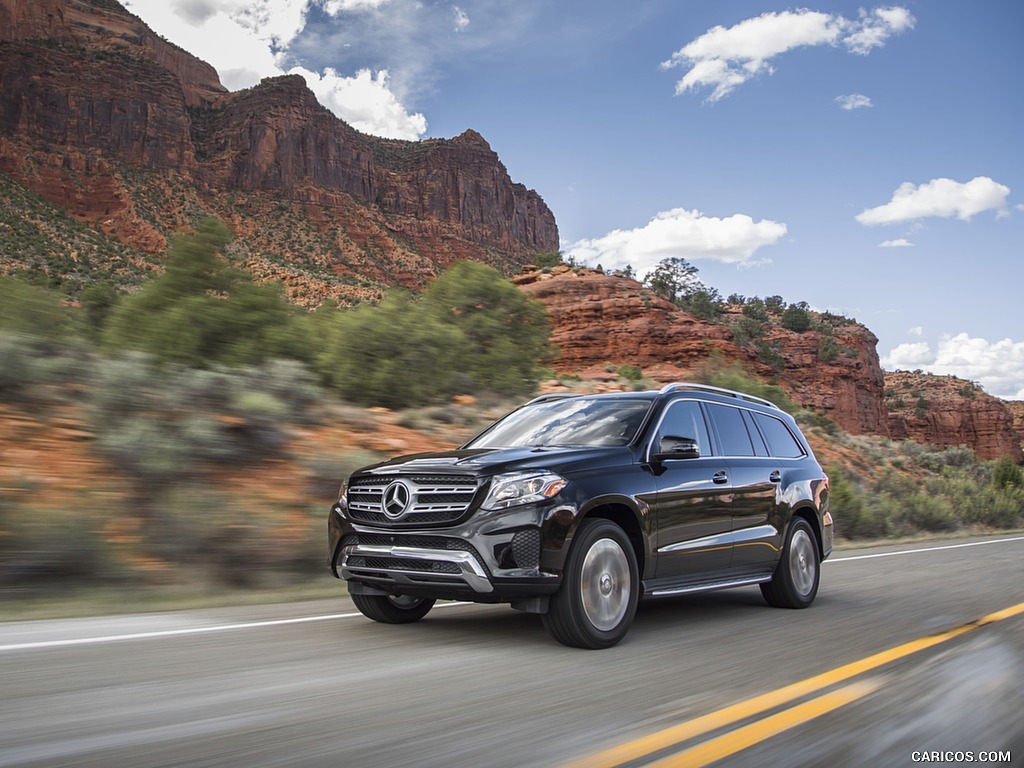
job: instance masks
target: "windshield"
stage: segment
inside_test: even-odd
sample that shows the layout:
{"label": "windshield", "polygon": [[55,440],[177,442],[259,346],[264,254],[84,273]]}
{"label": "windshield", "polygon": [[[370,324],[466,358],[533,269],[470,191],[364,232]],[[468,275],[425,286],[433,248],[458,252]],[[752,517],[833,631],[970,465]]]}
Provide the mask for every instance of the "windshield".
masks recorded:
{"label": "windshield", "polygon": [[605,446],[624,446],[630,443],[639,429],[652,401],[648,398],[603,398],[575,397],[526,406],[508,415],[464,447],[473,448],[580,446],[584,447]]}

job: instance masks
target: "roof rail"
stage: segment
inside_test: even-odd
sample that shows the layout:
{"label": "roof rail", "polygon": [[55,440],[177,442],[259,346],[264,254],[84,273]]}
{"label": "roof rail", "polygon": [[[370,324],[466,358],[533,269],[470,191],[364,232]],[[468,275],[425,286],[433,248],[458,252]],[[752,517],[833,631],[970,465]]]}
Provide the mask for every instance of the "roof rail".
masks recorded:
{"label": "roof rail", "polygon": [[683,389],[688,389],[711,392],[737,398],[764,405],[779,410],[783,410],[776,404],[766,399],[733,390],[692,382],[675,382],[664,385],[660,390],[660,394],[666,394],[672,391]]}
{"label": "roof rail", "polygon": [[573,397],[578,396],[578,393],[547,393],[534,398],[523,405],[531,405],[546,402],[570,398]]}

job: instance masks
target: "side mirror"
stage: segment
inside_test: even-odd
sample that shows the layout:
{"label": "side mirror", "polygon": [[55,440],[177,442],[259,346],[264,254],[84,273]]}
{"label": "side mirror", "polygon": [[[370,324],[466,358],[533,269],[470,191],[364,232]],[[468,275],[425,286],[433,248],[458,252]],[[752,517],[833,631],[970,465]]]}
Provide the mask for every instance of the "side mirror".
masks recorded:
{"label": "side mirror", "polygon": [[660,440],[653,458],[658,461],[670,459],[692,459],[700,457],[700,449],[697,441],[692,438],[673,436],[664,436]]}

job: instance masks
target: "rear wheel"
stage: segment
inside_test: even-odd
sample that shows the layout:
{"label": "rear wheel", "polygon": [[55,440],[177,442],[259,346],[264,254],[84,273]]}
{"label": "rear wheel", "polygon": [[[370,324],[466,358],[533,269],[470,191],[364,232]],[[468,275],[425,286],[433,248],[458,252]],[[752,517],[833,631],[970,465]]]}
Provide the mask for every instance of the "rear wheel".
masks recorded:
{"label": "rear wheel", "polygon": [[595,649],[609,647],[619,642],[625,635],[633,621],[639,596],[638,567],[632,545],[620,527],[606,519],[584,520],[575,536],[567,560],[562,584],[558,592],[551,598],[548,612],[541,617],[546,630],[556,641],[569,646]]}
{"label": "rear wheel", "polygon": [[771,581],[761,584],[761,591],[766,601],[774,607],[795,608],[807,608],[814,600],[818,589],[820,573],[820,561],[818,549],[814,534],[806,520],[797,517],[791,523],[781,558]]}
{"label": "rear wheel", "polygon": [[434,599],[421,598],[409,596],[352,594],[351,598],[359,611],[369,618],[382,623],[399,624],[416,622],[423,618],[431,609],[435,603]]}

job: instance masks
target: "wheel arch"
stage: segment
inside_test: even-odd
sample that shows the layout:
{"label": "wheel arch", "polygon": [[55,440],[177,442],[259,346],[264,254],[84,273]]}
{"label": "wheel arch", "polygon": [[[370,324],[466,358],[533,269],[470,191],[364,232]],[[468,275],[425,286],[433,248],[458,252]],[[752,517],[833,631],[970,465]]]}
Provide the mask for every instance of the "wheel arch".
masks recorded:
{"label": "wheel arch", "polygon": [[790,527],[797,519],[804,519],[809,525],[815,538],[815,543],[818,550],[819,558],[824,559],[824,551],[823,534],[821,528],[820,521],[814,508],[809,505],[803,505],[794,510],[789,523]]}
{"label": "wheel arch", "polygon": [[597,505],[587,511],[576,520],[575,530],[586,519],[604,519],[614,523],[622,529],[632,546],[636,558],[639,574],[643,574],[647,556],[646,538],[636,512],[629,506],[622,502],[609,501]]}

